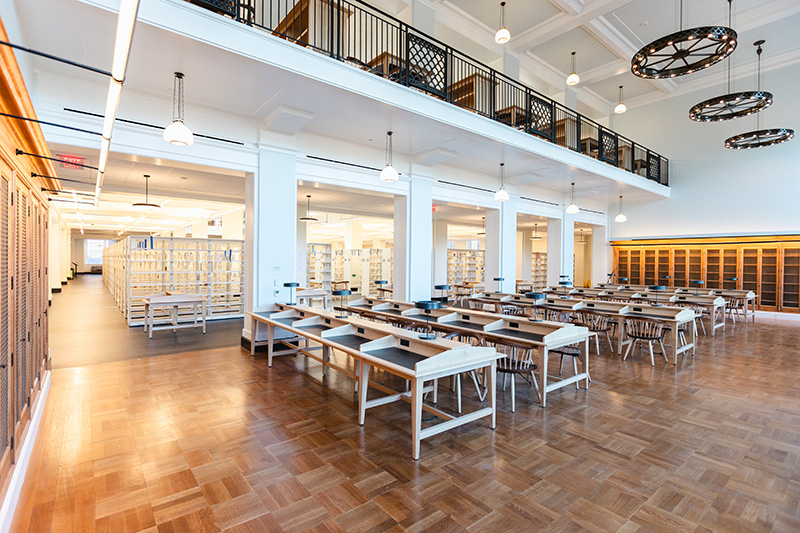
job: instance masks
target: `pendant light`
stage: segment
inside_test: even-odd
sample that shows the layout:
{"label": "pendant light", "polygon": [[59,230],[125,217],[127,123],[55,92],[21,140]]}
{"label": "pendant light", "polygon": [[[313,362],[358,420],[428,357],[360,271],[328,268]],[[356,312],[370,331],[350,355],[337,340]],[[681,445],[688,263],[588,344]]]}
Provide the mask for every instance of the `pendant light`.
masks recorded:
{"label": "pendant light", "polygon": [[505,25],[505,6],[506,2],[504,1],[500,3],[501,8],[500,15],[500,27],[495,35],[495,40],[497,44],[505,44],[510,41],[511,35],[509,31]]}
{"label": "pendant light", "polygon": [[173,118],[172,123],[164,129],[163,137],[165,141],[176,146],[187,146],[192,145],[194,140],[192,132],[184,123],[184,93],[183,84],[184,74],[179,72],[174,72],[174,79]]}
{"label": "pendant light", "polygon": [[486,216],[482,217],[482,230],[476,234],[479,236],[485,236],[486,234],[485,217]]}
{"label": "pendant light", "polygon": [[623,87],[621,84],[619,87],[619,103],[615,106],[614,111],[615,114],[621,114],[626,112],[627,108],[623,100]]}
{"label": "pendant light", "polygon": [[569,214],[574,215],[579,213],[580,209],[574,202],[574,187],[575,183],[573,181],[571,184],[571,201],[570,205],[566,209],[566,213]]}
{"label": "pendant light", "polygon": [[509,200],[509,195],[504,188],[504,163],[500,163],[500,189],[496,192],[494,196],[494,200],[501,203]]}
{"label": "pendant light", "polygon": [[[794,135],[794,130],[786,128],[761,129],[761,113],[756,118],[756,130],[736,135],[728,138],[725,142],[725,147],[731,149],[747,149],[765,147],[786,142],[792,139]],[[757,48],[756,52],[757,56],[757,88],[759,93],[761,86],[761,62],[762,46],[766,42],[763,40],[758,40],[754,44]]]}
{"label": "pendant light", "polygon": [[132,203],[132,206],[137,207],[143,207],[160,208],[160,205],[155,204],[149,202],[149,183],[150,175],[144,175],[146,188],[146,198],[145,202]]}
{"label": "pendant light", "polygon": [[736,47],[738,35],[732,28],[721,26],[707,26],[683,30],[683,0],[680,0],[680,30],[676,32],[658,39],[641,48],[631,59],[631,69],[634,75],[648,79],[671,78],[688,74],[707,68],[721,61],[733,52]]}
{"label": "pendant light", "polygon": [[385,159],[386,167],[380,172],[380,179],[385,182],[396,182],[399,178],[399,174],[396,169],[392,166],[393,162],[393,153],[392,138],[393,132],[391,131],[387,131]]}
{"label": "pendant light", "polygon": [[531,240],[540,240],[543,238],[537,235],[538,223],[535,223],[533,233],[531,237]]}
{"label": "pendant light", "polygon": [[318,221],[318,219],[311,216],[310,211],[310,201],[311,195],[306,195],[307,199],[307,209],[306,216],[302,217],[299,218],[299,221],[308,222],[314,222]]}
{"label": "pendant light", "polygon": [[[731,58],[727,57],[727,87],[726,94],[705,100],[692,107],[689,112],[689,119],[699,122],[715,122],[729,120],[750,115],[761,111],[772,105],[773,94],[760,90],[760,85],[756,91],[732,92],[731,87]],[[731,6],[732,0],[728,0],[729,4],[729,27],[731,24]],[[763,44],[764,40],[757,42]]]}
{"label": "pendant light", "polygon": [[583,231],[583,228],[580,228],[579,231],[579,237],[577,242],[580,244],[584,244],[585,245],[587,241],[585,239]]}
{"label": "pendant light", "polygon": [[627,221],[627,216],[623,213],[622,206],[622,201],[623,197],[624,196],[620,195],[619,200],[619,213],[615,218],[615,222],[619,223],[623,223]]}
{"label": "pendant light", "polygon": [[580,81],[580,77],[576,72],[576,53],[574,50],[571,54],[571,72],[566,79],[566,85],[571,86],[577,85]]}

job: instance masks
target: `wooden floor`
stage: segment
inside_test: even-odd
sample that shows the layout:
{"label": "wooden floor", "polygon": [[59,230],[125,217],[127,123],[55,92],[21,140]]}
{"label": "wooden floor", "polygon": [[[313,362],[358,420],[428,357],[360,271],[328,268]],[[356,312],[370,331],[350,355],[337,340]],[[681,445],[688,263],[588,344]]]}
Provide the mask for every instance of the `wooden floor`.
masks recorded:
{"label": "wooden floor", "polygon": [[[637,356],[624,362],[607,354],[592,358],[592,390],[562,389],[548,396],[548,409],[539,408],[530,389],[518,381],[516,414],[509,411],[509,392],[501,393],[497,430],[491,431],[484,420],[423,441],[421,461],[411,460],[409,406],[398,402],[368,411],[366,428],[358,427],[351,381],[337,374],[321,381],[319,367],[301,358],[278,358],[273,368],[236,347],[53,370],[50,396],[14,523],[14,531],[305,531],[558,531],[799,531],[800,523],[800,323],[761,323],[731,327],[716,337],[701,338],[697,356],[675,367]],[[440,403],[453,404],[444,383]]]}

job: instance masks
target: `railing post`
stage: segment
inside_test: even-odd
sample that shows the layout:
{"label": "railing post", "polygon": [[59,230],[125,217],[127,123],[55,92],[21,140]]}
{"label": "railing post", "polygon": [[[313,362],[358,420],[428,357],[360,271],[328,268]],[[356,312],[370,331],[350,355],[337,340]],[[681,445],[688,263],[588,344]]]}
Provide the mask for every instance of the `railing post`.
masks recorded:
{"label": "railing post", "polygon": [[532,134],[532,102],[531,91],[526,86],[525,95],[525,130],[528,134]]}
{"label": "railing post", "polygon": [[402,76],[401,84],[408,86],[410,77],[410,56],[409,58],[410,50],[410,33],[407,27],[404,24],[405,32],[405,51],[404,56],[405,56],[401,62],[404,66]]}
{"label": "railing post", "polygon": [[490,79],[489,98],[490,112],[489,114],[490,118],[495,119],[496,115],[496,95],[495,93],[497,81],[496,72],[493,68],[490,71]]}
{"label": "railing post", "polygon": [[646,157],[645,161],[646,163],[645,167],[646,171],[645,177],[648,179],[652,180],[651,176],[650,175],[650,156],[651,152],[648,148],[646,151]]}
{"label": "railing post", "polygon": [[576,140],[575,149],[580,153],[582,153],[581,146],[581,115],[576,112]]}
{"label": "railing post", "polygon": [[602,140],[603,140],[603,129],[602,125],[598,125],[597,131],[598,133],[598,159],[605,162],[606,160],[605,155],[605,151]]}
{"label": "railing post", "polygon": [[334,51],[334,28],[335,22],[334,17],[334,13],[338,8],[338,0],[330,0],[329,4],[329,40],[329,53],[331,58],[336,58]]}

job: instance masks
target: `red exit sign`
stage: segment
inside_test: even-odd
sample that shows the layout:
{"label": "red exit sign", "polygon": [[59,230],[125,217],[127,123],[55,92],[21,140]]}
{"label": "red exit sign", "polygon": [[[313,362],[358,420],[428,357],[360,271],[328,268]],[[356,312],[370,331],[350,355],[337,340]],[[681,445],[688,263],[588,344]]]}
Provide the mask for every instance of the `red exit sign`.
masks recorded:
{"label": "red exit sign", "polygon": [[81,169],[83,164],[84,164],[85,158],[81,156],[76,155],[62,154],[58,154],[57,158],[61,160],[60,165],[62,168],[71,169]]}

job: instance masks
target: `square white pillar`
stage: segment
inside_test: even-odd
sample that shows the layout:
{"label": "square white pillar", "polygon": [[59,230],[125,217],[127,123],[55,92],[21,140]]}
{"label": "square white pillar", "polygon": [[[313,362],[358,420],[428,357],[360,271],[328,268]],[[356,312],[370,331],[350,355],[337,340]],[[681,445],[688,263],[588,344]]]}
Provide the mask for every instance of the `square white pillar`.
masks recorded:
{"label": "square white pillar", "polygon": [[[486,291],[516,292],[516,278],[517,234],[516,230],[517,218],[517,197],[512,195],[509,200],[498,204],[498,209],[487,209],[486,214],[486,235],[485,270],[484,280]],[[493,281],[497,277],[504,278],[502,282]]]}
{"label": "square white pillar", "polygon": [[448,233],[448,225],[446,221],[433,221],[433,285],[443,285],[448,283],[448,255],[447,251]]}
{"label": "square white pillar", "polygon": [[395,299],[410,301],[430,299],[432,292],[432,182],[426,179],[411,177],[408,196],[396,196],[394,206],[394,264],[393,295]]}
{"label": "square white pillar", "polygon": [[517,262],[518,266],[517,271],[517,278],[522,280],[531,281],[532,267],[533,241],[531,240],[532,234],[532,230],[523,230],[518,232],[518,242],[517,251],[518,255]]}
{"label": "square white pillar", "polygon": [[607,281],[608,274],[613,272],[613,266],[608,242],[606,226],[592,226],[592,233],[591,251],[592,255],[592,273],[591,278],[592,286]]}
{"label": "square white pillar", "polygon": [[[244,302],[246,311],[259,310],[277,301],[288,301],[289,290],[283,287],[283,282],[294,281],[297,239],[296,235],[297,203],[296,158],[294,154],[261,148],[259,154],[259,171],[246,177],[245,238],[245,283]],[[250,320],[245,320],[243,334],[244,339],[250,339]]]}

